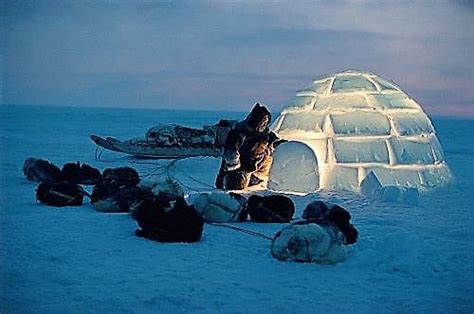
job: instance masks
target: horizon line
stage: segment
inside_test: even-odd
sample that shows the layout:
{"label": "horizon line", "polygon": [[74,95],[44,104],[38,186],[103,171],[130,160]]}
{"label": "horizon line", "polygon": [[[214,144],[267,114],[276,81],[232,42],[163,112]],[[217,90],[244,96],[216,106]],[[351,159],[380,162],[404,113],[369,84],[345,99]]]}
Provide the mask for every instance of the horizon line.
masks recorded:
{"label": "horizon line", "polygon": [[[104,109],[118,109],[131,110],[135,109],[140,110],[162,111],[203,112],[218,112],[241,113],[248,113],[251,109],[253,105],[246,110],[218,109],[210,109],[188,108],[178,108],[172,109],[164,107],[135,106],[126,106],[128,105],[120,106],[94,105],[78,105],[34,104],[25,104],[1,103],[0,106],[8,106],[31,107],[48,107],[65,108]],[[460,119],[473,120],[474,118],[474,110],[470,110],[464,111],[458,107],[453,107],[457,109],[453,109],[452,106],[449,111],[437,110],[428,111],[422,107],[423,112],[429,116],[440,117],[444,118],[449,117]],[[281,110],[274,111],[269,108],[271,113],[280,113]]]}

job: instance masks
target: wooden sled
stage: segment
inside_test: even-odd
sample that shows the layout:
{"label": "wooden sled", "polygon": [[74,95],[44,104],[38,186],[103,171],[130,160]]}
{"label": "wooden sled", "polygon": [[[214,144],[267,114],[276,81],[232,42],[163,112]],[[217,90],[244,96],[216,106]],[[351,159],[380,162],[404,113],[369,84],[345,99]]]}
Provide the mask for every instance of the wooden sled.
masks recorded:
{"label": "wooden sled", "polygon": [[157,146],[156,143],[150,142],[145,140],[141,141],[133,140],[135,141],[121,141],[111,137],[102,137],[95,135],[91,135],[92,141],[100,147],[113,151],[140,157],[163,159],[169,159],[193,157],[205,156],[212,157],[220,157],[223,153],[223,147],[188,147],[166,146]]}

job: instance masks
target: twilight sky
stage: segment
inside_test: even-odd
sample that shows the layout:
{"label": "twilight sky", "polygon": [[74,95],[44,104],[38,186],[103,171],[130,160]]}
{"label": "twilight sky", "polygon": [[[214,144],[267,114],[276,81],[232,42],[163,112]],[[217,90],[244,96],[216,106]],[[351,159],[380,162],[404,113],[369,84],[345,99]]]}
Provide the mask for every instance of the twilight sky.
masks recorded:
{"label": "twilight sky", "polygon": [[0,69],[2,74],[0,99],[2,104],[28,104],[82,106],[168,108],[175,109],[246,110],[256,101],[261,101],[275,111],[281,109],[296,90],[308,84],[314,77],[351,68],[371,71],[396,82],[431,114],[466,115],[474,116],[474,2],[468,0],[444,2],[436,1],[330,1],[324,2],[310,1],[274,2],[264,1],[221,2],[181,1],[30,1],[0,0],[2,23],[0,37],[1,44]]}

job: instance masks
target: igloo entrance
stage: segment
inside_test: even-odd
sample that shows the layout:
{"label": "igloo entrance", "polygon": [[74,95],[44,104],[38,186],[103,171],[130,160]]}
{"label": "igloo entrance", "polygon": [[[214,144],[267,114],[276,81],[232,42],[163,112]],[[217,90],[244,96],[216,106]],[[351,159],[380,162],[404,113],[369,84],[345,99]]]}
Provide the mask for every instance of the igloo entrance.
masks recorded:
{"label": "igloo entrance", "polygon": [[319,171],[317,158],[312,149],[304,143],[296,141],[292,141],[280,145],[273,155],[273,160],[269,175],[268,188],[271,190],[304,193],[308,193],[319,189],[320,180],[319,175]]}

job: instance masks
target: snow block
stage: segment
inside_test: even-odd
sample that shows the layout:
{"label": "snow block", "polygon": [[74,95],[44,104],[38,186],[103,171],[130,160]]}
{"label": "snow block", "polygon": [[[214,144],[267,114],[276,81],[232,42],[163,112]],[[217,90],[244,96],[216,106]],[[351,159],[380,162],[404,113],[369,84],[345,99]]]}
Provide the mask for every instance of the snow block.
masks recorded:
{"label": "snow block", "polygon": [[375,192],[379,190],[383,187],[376,175],[373,171],[370,171],[368,175],[363,179],[360,185],[360,193],[368,197],[372,197],[377,193]]}
{"label": "snow block", "polygon": [[399,91],[399,89],[394,83],[387,80],[383,79],[379,77],[372,77],[371,79],[377,83],[375,84],[378,84],[382,92],[385,91]]}
{"label": "snow block", "polygon": [[407,186],[404,190],[403,197],[403,201],[406,205],[407,204],[417,205],[419,201],[419,190],[416,188],[407,188]]}
{"label": "snow block", "polygon": [[374,191],[373,198],[387,202],[399,203],[403,203],[413,205],[417,205],[419,200],[419,192],[417,188],[413,188],[396,186],[385,186],[379,189]]}
{"label": "snow block", "polygon": [[283,120],[281,124],[280,128],[284,129],[288,131],[293,130],[299,130],[315,132],[323,132],[323,126],[324,120],[326,115],[319,114],[315,112],[290,112],[292,113],[287,113],[283,116]]}
{"label": "snow block", "polygon": [[389,202],[395,202],[418,205],[419,194],[419,190],[415,187],[409,187],[397,185],[383,185],[378,178],[374,171],[370,171],[368,175],[362,180],[360,187],[361,194],[369,198],[381,200]]}
{"label": "snow block", "polygon": [[371,95],[371,102],[375,107],[379,107],[385,109],[420,109],[416,102],[411,99],[403,93],[391,93],[389,94],[381,94]]}
{"label": "snow block", "polygon": [[341,114],[330,114],[334,133],[338,135],[366,135],[370,136],[379,135],[390,135],[390,124],[388,118],[384,115],[380,113],[361,111],[352,112]]}
{"label": "snow block", "polygon": [[296,97],[291,100],[289,104],[283,111],[286,112],[290,112],[307,111],[312,109],[315,98],[314,96],[310,95],[297,95]]}
{"label": "snow block", "polygon": [[439,143],[436,139],[420,141],[409,139],[397,138],[393,138],[388,141],[392,147],[395,154],[396,159],[395,164],[400,164],[405,165],[414,164],[431,165],[439,161],[443,161],[443,155],[440,149]]}
{"label": "snow block", "polygon": [[370,167],[366,168],[366,173],[372,172],[376,175],[382,186],[393,185],[409,187],[420,187],[422,183],[421,182],[420,173],[418,169],[397,169],[381,167]]}
{"label": "snow block", "polygon": [[389,164],[389,154],[385,139],[378,139],[370,140],[366,139],[362,140],[344,139],[334,139],[333,142],[335,157],[337,163],[378,163]]}
{"label": "snow block", "polygon": [[354,95],[336,94],[332,95],[318,98],[313,107],[317,110],[322,110],[332,108],[337,109],[341,109],[366,108],[370,108],[367,98],[362,95]]}
{"label": "snow block", "polygon": [[302,89],[297,92],[299,93],[304,92],[323,93],[324,93],[329,86],[331,82],[331,80],[329,79],[324,79],[326,80],[322,80],[314,81],[310,84],[306,86]]}
{"label": "snow block", "polygon": [[375,85],[371,82],[364,76],[360,75],[338,75],[335,80],[332,87],[332,93],[343,93],[359,91],[376,91]]}
{"label": "snow block", "polygon": [[390,202],[402,203],[414,205],[418,204],[419,197],[419,193],[417,188],[411,188],[396,186],[386,186],[379,190],[377,194],[378,198],[383,201]]}
{"label": "snow block", "polygon": [[404,136],[409,136],[425,134],[431,134],[435,132],[433,127],[431,123],[425,114],[420,112],[421,113],[395,113],[391,115],[394,127],[399,135]]}
{"label": "snow block", "polygon": [[359,186],[358,175],[358,169],[354,167],[345,167],[340,165],[336,165],[331,167],[329,176],[327,177],[327,181],[324,185],[325,188],[334,189],[339,189],[352,191],[357,190]]}
{"label": "snow block", "polygon": [[396,202],[402,199],[402,191],[400,187],[394,186],[387,186],[382,188],[378,191],[381,199],[388,202]]}

